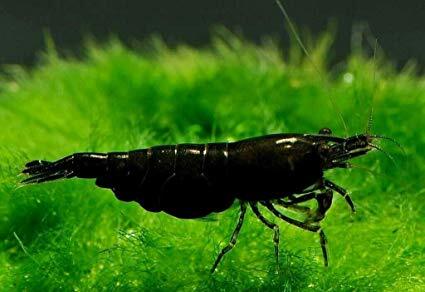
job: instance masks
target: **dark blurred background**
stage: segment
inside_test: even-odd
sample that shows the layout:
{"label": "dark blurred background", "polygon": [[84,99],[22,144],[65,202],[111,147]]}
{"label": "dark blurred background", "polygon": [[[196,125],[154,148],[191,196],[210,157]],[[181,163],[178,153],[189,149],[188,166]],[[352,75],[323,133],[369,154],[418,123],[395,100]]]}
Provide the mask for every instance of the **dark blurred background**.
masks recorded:
{"label": "dark blurred background", "polygon": [[[181,1],[171,0],[153,1],[121,0],[117,1],[83,0],[66,1],[54,0],[24,1],[10,0],[0,0],[0,64],[33,64],[39,52],[46,46],[44,32],[49,32],[59,49],[78,53],[83,39],[89,34],[99,40],[106,40],[113,34],[128,43],[137,40],[142,40],[154,33],[161,35],[169,44],[186,43],[196,46],[208,44],[211,34],[211,26],[222,24],[231,29],[240,31],[248,39],[258,42],[266,34],[286,40],[287,36],[283,18],[273,0],[187,0]],[[333,0],[314,1],[310,0],[284,0],[284,4],[297,27],[309,29],[313,33],[322,32],[327,26],[330,18],[337,23],[337,36],[334,48],[333,63],[342,60],[350,51],[353,27],[363,27],[372,38],[376,37],[384,52],[401,67],[408,59],[415,59],[423,69],[425,61],[425,0],[407,0],[403,1],[389,0],[347,0],[343,1]]]}

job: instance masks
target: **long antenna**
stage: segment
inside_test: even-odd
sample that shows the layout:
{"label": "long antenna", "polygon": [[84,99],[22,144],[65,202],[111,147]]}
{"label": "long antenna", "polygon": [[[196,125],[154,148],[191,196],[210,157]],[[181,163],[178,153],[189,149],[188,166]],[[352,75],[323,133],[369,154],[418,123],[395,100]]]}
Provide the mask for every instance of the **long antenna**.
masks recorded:
{"label": "long antenna", "polygon": [[[322,82],[326,83],[326,82],[323,77],[310,54],[302,41],[293,24],[288,14],[281,1],[279,0],[275,0],[275,2],[278,6],[282,13],[289,27],[290,31],[295,38],[298,44],[306,56],[307,58],[314,68],[319,76],[322,80]],[[337,114],[344,129],[346,136],[348,136],[348,129],[344,119],[343,118],[341,112],[335,103],[331,95],[328,95],[329,99],[334,110]]]}
{"label": "long antenna", "polygon": [[367,124],[366,133],[367,135],[371,133],[370,132],[372,127],[373,120],[374,100],[374,96],[376,88],[376,56],[378,43],[378,39],[376,37],[375,40],[374,46],[373,61],[373,67],[374,65],[373,72],[373,80],[372,97],[370,110]]}

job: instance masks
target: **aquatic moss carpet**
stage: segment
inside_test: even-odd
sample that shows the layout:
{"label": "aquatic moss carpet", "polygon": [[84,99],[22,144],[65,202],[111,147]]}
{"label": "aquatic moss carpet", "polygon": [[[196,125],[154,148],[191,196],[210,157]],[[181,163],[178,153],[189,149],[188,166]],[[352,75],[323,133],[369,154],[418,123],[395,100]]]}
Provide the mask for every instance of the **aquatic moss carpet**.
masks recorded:
{"label": "aquatic moss carpet", "polygon": [[[0,84],[0,288],[7,291],[54,290],[77,291],[98,290],[193,291],[300,291],[425,291],[425,132],[423,128],[425,112],[425,78],[416,75],[411,66],[397,73],[382,57],[370,58],[355,53],[342,64],[331,68],[327,65],[330,37],[325,36],[310,49],[314,66],[296,48],[286,52],[270,42],[256,46],[232,36],[218,34],[207,49],[197,49],[181,46],[170,50],[157,39],[136,50],[130,50],[116,41],[100,46],[88,44],[84,58],[59,57],[51,47],[35,68],[5,67]],[[238,210],[236,206],[223,213],[200,220],[180,220],[164,214],[149,213],[136,204],[117,201],[110,190],[96,188],[93,181],[76,179],[18,188],[19,174],[25,162],[35,159],[54,160],[74,152],[89,151],[122,151],[169,143],[226,141],[278,132],[316,133],[322,127],[331,127],[335,135],[344,136],[364,132],[373,106],[373,132],[394,138],[403,146],[405,153],[384,140],[377,142],[394,158],[395,164],[383,154],[376,151],[354,161],[355,167],[327,172],[326,176],[349,190],[357,207],[357,214],[352,214],[341,196],[335,196],[333,205],[322,224],[329,241],[330,267],[323,267],[318,236],[273,219],[281,226],[280,274],[276,274],[271,230],[266,229],[249,211],[235,249],[223,259],[214,275],[209,270],[219,250],[226,244],[236,223]],[[343,126],[338,115],[343,117],[348,131]]]}

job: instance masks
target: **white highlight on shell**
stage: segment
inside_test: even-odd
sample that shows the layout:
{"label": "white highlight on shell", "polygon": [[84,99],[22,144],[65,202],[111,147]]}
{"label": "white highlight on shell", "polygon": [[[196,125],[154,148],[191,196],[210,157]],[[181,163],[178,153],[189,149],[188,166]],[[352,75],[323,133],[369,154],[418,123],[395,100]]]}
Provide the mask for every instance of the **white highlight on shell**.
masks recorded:
{"label": "white highlight on shell", "polygon": [[200,154],[201,153],[200,150],[190,149],[188,152],[191,154]]}
{"label": "white highlight on shell", "polygon": [[289,143],[295,143],[297,140],[297,138],[293,138],[295,137],[291,138],[287,138],[281,139],[276,141],[276,144]]}
{"label": "white highlight on shell", "polygon": [[[94,158],[103,158],[106,156],[102,154],[91,154],[91,157]],[[40,164],[41,162],[41,160],[37,160],[39,161]],[[125,156],[124,158],[126,158]]]}

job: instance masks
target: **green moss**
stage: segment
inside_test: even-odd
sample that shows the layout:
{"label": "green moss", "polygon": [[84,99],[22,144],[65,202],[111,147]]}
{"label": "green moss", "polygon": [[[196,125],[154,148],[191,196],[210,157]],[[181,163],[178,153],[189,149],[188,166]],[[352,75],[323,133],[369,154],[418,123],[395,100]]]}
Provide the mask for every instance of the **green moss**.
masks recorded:
{"label": "green moss", "polygon": [[[357,55],[351,56],[337,72],[330,74],[326,66],[330,40],[326,34],[311,51],[319,72],[295,50],[290,55],[269,42],[257,47],[234,36],[215,37],[209,49],[198,50],[183,46],[171,50],[156,40],[141,51],[132,51],[115,40],[104,46],[88,45],[84,60],[61,59],[51,49],[40,65],[29,72],[18,67],[9,68],[10,73],[0,83],[0,284],[5,290],[87,290],[91,289],[138,290],[305,290],[425,290],[424,209],[425,135],[420,125],[425,112],[425,79],[414,75],[410,69],[397,73],[379,57],[377,61]],[[211,276],[209,270],[219,250],[227,241],[234,227],[238,210],[234,208],[216,216],[217,221],[179,220],[164,214],[148,213],[136,204],[117,201],[110,191],[97,189],[91,181],[72,180],[16,189],[18,173],[26,161],[39,158],[55,159],[73,152],[86,151],[119,151],[166,143],[223,141],[276,132],[316,133],[323,126],[331,127],[336,135],[345,136],[345,131],[337,116],[343,115],[350,135],[364,131],[373,97],[374,114],[373,132],[396,138],[406,150],[405,157],[389,143],[381,145],[397,160],[397,168],[380,153],[373,153],[355,162],[373,173],[359,169],[332,171],[328,176],[351,191],[358,208],[356,216],[351,214],[341,198],[337,197],[323,224],[329,240],[330,268],[323,268],[317,236],[281,223],[281,274],[275,274],[272,234],[249,212],[236,248],[225,257],[217,272]]]}

